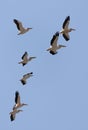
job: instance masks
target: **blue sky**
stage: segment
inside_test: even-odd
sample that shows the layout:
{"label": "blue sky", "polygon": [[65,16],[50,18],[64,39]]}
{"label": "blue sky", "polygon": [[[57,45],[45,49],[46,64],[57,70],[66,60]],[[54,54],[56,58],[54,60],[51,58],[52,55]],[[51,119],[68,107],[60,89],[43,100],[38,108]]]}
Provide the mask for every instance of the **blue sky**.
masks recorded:
{"label": "blue sky", "polygon": [[[38,130],[55,130],[53,129],[60,130],[88,130],[88,76],[88,59],[87,61],[88,52],[87,33],[88,33],[86,29],[88,22],[87,14],[88,10],[88,0],[73,0],[75,1],[67,0],[43,0],[45,1],[37,0],[38,1],[30,0],[6,0],[8,1],[2,0],[0,4],[0,47],[0,72],[1,86],[0,99],[1,105],[0,110],[0,118],[1,122],[0,129],[17,130],[15,129]],[[50,41],[54,33],[61,30],[63,21],[69,14],[71,18],[70,27],[76,28],[76,31],[70,33],[70,39],[67,43],[61,35],[59,38],[58,43],[68,46],[59,50],[57,55],[51,56],[46,50],[50,45]],[[11,122],[9,117],[9,113],[12,109],[14,103],[15,91],[18,90],[21,97],[21,101],[28,104],[28,106],[22,108],[23,112],[18,114],[17,115],[15,121]],[[18,31],[13,21],[14,18],[21,21],[25,27],[32,27],[33,29],[25,34],[19,36],[17,35]],[[17,63],[21,60],[21,57],[26,50],[30,55],[38,57],[37,58],[23,67]],[[24,87],[19,81],[23,74],[25,74],[32,71],[35,75],[29,79]]]}

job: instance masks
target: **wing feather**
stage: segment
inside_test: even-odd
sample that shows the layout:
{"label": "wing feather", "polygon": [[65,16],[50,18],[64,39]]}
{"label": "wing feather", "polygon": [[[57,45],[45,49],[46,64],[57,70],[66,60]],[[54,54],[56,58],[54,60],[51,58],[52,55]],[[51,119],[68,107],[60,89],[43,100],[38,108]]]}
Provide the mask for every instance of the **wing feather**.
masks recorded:
{"label": "wing feather", "polygon": [[51,44],[50,42],[51,46],[56,45],[58,40],[59,34],[59,32],[56,32],[53,36],[51,40]]}
{"label": "wing feather", "polygon": [[13,20],[16,25],[18,30],[24,30],[24,28],[21,22],[16,19]]}
{"label": "wing feather", "polygon": [[16,91],[15,96],[15,102],[16,104],[20,104],[20,96],[18,91]]}
{"label": "wing feather", "polygon": [[21,58],[24,60],[27,59],[28,55],[28,53],[26,51]]}
{"label": "wing feather", "polygon": [[61,27],[65,28],[69,28],[68,27],[70,20],[70,16],[67,16],[64,22],[63,21],[63,26]]}
{"label": "wing feather", "polygon": [[70,37],[68,33],[64,33],[63,36],[66,41],[70,40]]}

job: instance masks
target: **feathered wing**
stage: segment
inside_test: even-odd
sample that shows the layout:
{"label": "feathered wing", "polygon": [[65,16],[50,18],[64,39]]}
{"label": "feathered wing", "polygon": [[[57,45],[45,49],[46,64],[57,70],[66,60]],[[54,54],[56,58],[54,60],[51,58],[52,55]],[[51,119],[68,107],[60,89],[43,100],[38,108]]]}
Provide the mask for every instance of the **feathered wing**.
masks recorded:
{"label": "feathered wing", "polygon": [[10,117],[11,122],[12,121],[15,120],[15,114],[11,114]]}
{"label": "feathered wing", "polygon": [[68,28],[70,20],[70,15],[69,17],[68,15],[63,23],[62,28],[65,29],[63,28]]}
{"label": "feathered wing", "polygon": [[27,84],[26,83],[26,80],[22,79],[20,80],[23,85]]}
{"label": "feathered wing", "polygon": [[21,58],[23,59],[21,60],[27,60],[28,58],[28,53],[26,51]]}
{"label": "feathered wing", "polygon": [[20,104],[20,96],[18,91],[16,91],[15,96],[15,102],[16,104]]}
{"label": "feathered wing", "polygon": [[16,25],[18,30],[20,30],[19,23],[17,19],[15,19],[13,20]]}
{"label": "feathered wing", "polygon": [[68,33],[64,33],[63,36],[66,41],[70,40],[70,37]]}
{"label": "feathered wing", "polygon": [[50,43],[51,46],[57,45],[58,38],[59,36],[59,32],[56,32],[53,36]]}
{"label": "feathered wing", "polygon": [[55,52],[51,50],[50,49],[50,54],[54,55],[58,52]]}
{"label": "feathered wing", "polygon": [[24,28],[22,24],[22,22],[18,21],[20,20],[15,19],[13,20],[17,27],[17,29],[21,31],[25,29]]}

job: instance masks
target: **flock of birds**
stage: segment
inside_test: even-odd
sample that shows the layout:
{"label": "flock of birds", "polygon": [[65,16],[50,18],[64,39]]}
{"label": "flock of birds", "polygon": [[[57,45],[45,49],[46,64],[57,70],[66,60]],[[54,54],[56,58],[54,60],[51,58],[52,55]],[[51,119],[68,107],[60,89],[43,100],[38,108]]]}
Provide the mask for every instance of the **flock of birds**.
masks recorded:
{"label": "flock of birds", "polygon": [[[56,32],[53,36],[50,42],[50,47],[46,50],[50,52],[49,53],[53,55],[57,54],[57,50],[63,47],[67,47],[64,45],[57,44],[58,40],[60,34],[62,34],[63,38],[67,41],[70,40],[69,32],[74,31],[76,30],[72,28],[69,28],[70,16],[67,16],[64,21],[62,26],[62,30],[60,32]],[[20,99],[20,95],[18,91],[16,91],[15,94],[15,104],[12,109],[13,110],[9,113],[10,115],[10,119],[11,121],[15,120],[15,117],[17,113],[22,112],[22,110],[18,109],[25,105],[26,105],[28,104],[21,103]],[[12,21],[16,24],[17,28],[20,32],[19,31],[18,35],[23,34],[27,32],[33,28],[24,28],[22,24],[19,20],[15,19]],[[21,66],[24,66],[30,61],[35,58],[37,57],[28,57],[28,53],[26,51],[21,58],[23,60],[18,63],[23,65]],[[28,74],[23,75],[22,79],[20,79],[21,82],[24,86],[27,82],[27,79],[31,77],[32,75],[33,77],[33,72],[29,72],[31,73],[26,73]]]}

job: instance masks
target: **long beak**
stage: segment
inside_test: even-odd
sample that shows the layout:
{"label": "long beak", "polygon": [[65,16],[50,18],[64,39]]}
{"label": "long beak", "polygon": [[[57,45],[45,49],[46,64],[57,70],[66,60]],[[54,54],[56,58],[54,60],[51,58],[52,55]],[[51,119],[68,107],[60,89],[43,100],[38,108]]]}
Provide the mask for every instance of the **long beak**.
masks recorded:
{"label": "long beak", "polygon": [[25,104],[23,105],[27,105],[29,104]]}
{"label": "long beak", "polygon": [[23,110],[19,110],[22,112],[23,112]]}
{"label": "long beak", "polygon": [[76,29],[71,29],[74,31],[76,31]]}
{"label": "long beak", "polygon": [[68,46],[62,45],[58,45],[61,47],[66,47]]}
{"label": "long beak", "polygon": [[33,58],[37,58],[35,57],[30,57]]}
{"label": "long beak", "polygon": [[63,45],[62,47],[68,47],[64,45]]}

